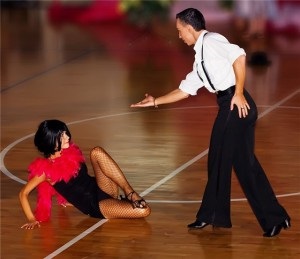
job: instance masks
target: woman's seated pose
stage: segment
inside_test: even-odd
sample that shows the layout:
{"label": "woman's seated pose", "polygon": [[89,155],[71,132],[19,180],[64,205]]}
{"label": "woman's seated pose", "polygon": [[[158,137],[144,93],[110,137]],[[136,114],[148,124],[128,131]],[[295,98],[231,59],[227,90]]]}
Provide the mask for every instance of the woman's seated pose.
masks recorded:
{"label": "woman's seated pose", "polygon": [[[147,217],[151,212],[150,208],[143,198],[136,193],[130,185],[119,167],[116,163],[104,149],[100,147],[93,148],[90,154],[90,158],[94,170],[95,178],[88,174],[84,156],[78,147],[71,140],[71,134],[65,123],[58,120],[45,120],[39,126],[34,138],[34,144],[44,157],[37,158],[29,165],[29,180],[19,193],[20,202],[28,221],[21,227],[27,229],[33,229],[40,226],[40,222],[46,221],[50,218],[51,210],[51,200],[53,195],[57,195],[58,203],[64,206],[70,204],[74,206],[83,213],[92,217],[112,219],[113,218],[138,218]],[[29,193],[36,187],[38,191],[37,202],[37,206],[34,214],[30,206],[28,198]],[[118,200],[119,193],[119,187],[123,190],[125,196]]]}

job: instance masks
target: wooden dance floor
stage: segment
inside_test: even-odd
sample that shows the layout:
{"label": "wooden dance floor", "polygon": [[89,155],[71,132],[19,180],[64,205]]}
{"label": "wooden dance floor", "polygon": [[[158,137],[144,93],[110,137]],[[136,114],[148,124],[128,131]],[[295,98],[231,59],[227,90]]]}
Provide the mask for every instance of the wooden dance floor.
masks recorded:
{"label": "wooden dance floor", "polygon": [[[230,40],[242,46],[248,52],[248,59],[254,50],[267,50],[271,65],[260,67],[248,65],[246,87],[256,100],[259,110],[259,117],[256,128],[256,154],[262,164],[280,202],[290,214],[292,227],[274,238],[262,238],[263,232],[249,206],[234,174],[232,178],[232,196],[231,211],[233,227],[229,229],[207,227],[203,230],[189,231],[185,225],[193,222],[201,201],[207,178],[206,164],[210,133],[217,110],[215,96],[201,89],[198,95],[178,103],[153,108],[137,109],[129,108],[130,104],[138,101],[147,93],[158,96],[178,87],[180,82],[191,69],[194,51],[178,39],[174,19],[160,26],[154,24],[149,28],[137,28],[122,22],[112,22],[92,24],[60,23],[50,23],[47,18],[47,8],[32,8],[27,9],[3,9],[1,15],[1,206],[1,258],[163,258],[253,259],[264,258],[299,258],[300,216],[299,196],[300,188],[300,38],[274,34],[259,40],[244,40],[229,21],[208,23],[208,30],[221,32]],[[81,147],[88,161],[89,173],[93,173],[88,157],[91,148],[98,145],[104,147],[121,167],[131,184],[150,204],[153,213],[145,219],[131,220],[127,219],[101,220],[85,216],[72,207],[65,208],[53,202],[51,221],[41,224],[41,228],[29,231],[20,228],[26,221],[18,199],[19,191],[27,180],[27,166],[38,154],[33,144],[33,135],[41,121],[55,118],[68,123],[74,142]],[[30,194],[30,203],[35,207],[36,191]]]}

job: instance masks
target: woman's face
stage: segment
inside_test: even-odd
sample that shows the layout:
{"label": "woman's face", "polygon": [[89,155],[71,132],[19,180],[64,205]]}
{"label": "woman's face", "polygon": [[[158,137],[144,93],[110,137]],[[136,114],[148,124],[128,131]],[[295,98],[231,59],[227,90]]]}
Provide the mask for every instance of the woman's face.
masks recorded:
{"label": "woman's face", "polygon": [[66,149],[69,148],[69,139],[70,139],[68,135],[67,135],[65,131],[64,130],[61,136],[61,147],[62,149]]}

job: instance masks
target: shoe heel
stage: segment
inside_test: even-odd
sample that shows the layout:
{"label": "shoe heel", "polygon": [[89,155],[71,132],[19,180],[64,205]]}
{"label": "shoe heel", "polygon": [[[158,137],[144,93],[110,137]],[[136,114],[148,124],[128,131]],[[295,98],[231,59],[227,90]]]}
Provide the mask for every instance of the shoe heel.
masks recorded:
{"label": "shoe heel", "polygon": [[287,229],[291,227],[291,224],[289,219],[288,219],[284,220],[284,222],[282,223],[282,227],[285,229]]}

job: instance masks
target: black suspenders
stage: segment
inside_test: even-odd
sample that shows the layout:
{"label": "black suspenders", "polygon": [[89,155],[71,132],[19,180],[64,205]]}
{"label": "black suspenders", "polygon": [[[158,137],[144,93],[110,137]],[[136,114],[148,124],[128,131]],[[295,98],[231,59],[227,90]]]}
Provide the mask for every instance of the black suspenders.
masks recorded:
{"label": "black suspenders", "polygon": [[[208,32],[206,32],[203,37],[202,43],[201,58],[201,64],[205,75],[210,85],[214,91],[217,91],[214,86],[210,79],[206,69],[205,68],[204,62],[203,51],[203,44],[204,38],[207,33]],[[197,73],[199,77],[201,80],[202,82],[203,80],[200,75],[198,71],[198,62],[197,64],[197,68],[196,66],[197,72]]]}

